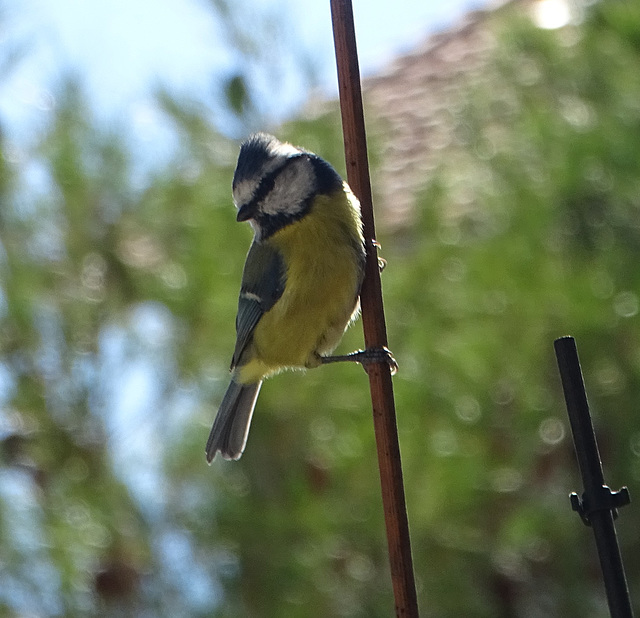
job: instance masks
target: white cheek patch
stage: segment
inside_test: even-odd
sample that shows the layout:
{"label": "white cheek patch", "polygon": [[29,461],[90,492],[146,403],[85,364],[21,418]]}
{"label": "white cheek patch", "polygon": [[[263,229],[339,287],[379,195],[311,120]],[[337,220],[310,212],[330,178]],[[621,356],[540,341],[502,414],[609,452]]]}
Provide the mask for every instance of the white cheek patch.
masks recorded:
{"label": "white cheek patch", "polygon": [[301,211],[303,202],[315,191],[315,178],[311,164],[306,157],[292,160],[277,177],[273,188],[265,198],[261,206],[262,212],[268,215],[285,214],[293,215]]}

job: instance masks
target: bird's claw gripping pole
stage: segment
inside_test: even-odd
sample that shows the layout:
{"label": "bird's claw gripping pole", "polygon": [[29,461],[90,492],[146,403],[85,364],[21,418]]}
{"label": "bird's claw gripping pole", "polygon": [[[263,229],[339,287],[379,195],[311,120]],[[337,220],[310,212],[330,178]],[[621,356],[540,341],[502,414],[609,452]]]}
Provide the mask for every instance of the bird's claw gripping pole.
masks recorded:
{"label": "bird's claw gripping pole", "polygon": [[353,362],[360,363],[368,373],[369,367],[373,364],[386,363],[389,367],[392,376],[397,373],[399,366],[391,351],[386,346],[376,348],[369,348],[365,350],[358,350],[345,355],[319,357],[322,364],[328,364],[338,362]]}

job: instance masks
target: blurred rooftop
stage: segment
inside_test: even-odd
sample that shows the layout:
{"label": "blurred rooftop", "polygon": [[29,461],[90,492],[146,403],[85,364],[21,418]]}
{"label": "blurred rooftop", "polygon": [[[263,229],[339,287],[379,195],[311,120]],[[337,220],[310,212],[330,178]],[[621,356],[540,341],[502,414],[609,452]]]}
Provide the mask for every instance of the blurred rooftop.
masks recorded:
{"label": "blurred rooftop", "polygon": [[[493,24],[496,17],[500,17],[505,10],[529,13],[540,27],[556,27],[564,24],[558,15],[567,15],[567,6],[563,0],[512,0],[508,2],[495,3],[486,9],[469,13],[455,26],[425,39],[413,52],[396,58],[379,75],[364,80],[363,87],[370,133],[381,147],[381,159],[374,189],[380,202],[382,216],[392,212],[392,225],[402,224],[410,217],[417,195],[437,166],[442,153],[454,143],[455,115],[467,90],[487,78],[487,66],[497,45]],[[543,12],[546,17],[554,13],[558,18],[553,22],[540,22]]]}

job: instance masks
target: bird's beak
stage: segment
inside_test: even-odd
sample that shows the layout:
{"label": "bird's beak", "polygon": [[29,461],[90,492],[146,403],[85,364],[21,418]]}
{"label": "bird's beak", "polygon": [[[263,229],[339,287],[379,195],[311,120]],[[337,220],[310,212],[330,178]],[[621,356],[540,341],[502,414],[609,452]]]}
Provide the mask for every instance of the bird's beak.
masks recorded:
{"label": "bird's beak", "polygon": [[248,202],[240,207],[237,214],[237,222],[243,222],[253,218],[256,212],[256,204],[252,202]]}

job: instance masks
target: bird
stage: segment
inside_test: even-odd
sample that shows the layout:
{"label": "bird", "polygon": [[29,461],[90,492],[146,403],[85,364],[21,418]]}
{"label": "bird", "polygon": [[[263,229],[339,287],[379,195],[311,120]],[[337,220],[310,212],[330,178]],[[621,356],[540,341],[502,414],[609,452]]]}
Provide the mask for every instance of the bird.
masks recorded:
{"label": "bird", "polygon": [[342,356],[329,356],[359,312],[359,296],[365,269],[366,251],[359,200],[331,164],[312,152],[277,139],[266,133],[253,133],[241,144],[231,190],[239,222],[249,222],[254,233],[243,270],[236,321],[236,341],[231,363],[231,380],[217,412],[206,446],[206,457],[209,464],[219,452],[224,459],[237,460],[243,454],[256,402],[264,379],[287,369],[308,369],[336,361],[378,362],[382,359],[394,363],[388,350],[361,350]]}

